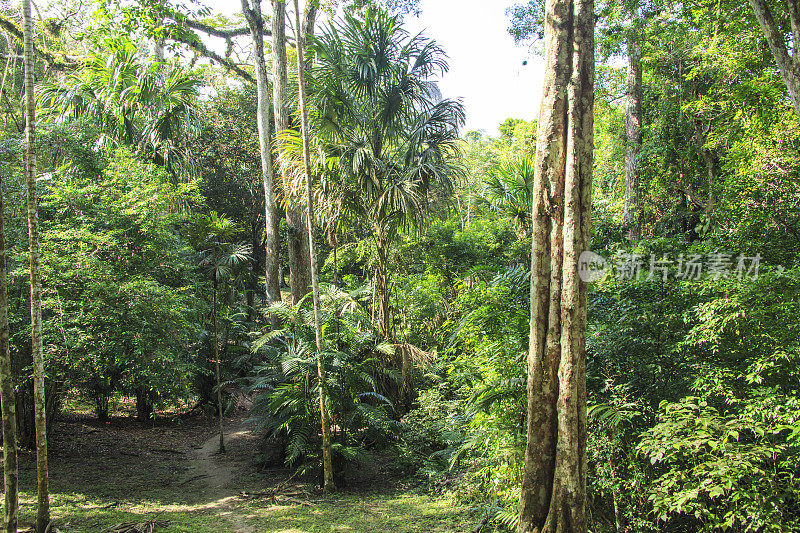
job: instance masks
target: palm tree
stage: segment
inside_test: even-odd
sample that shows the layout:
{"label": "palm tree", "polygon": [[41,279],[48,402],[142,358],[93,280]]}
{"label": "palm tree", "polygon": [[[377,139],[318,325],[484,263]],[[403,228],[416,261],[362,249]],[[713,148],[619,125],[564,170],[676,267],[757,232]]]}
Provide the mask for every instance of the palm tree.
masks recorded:
{"label": "palm tree", "polygon": [[57,83],[43,84],[38,100],[49,115],[60,121],[82,117],[89,118],[102,129],[101,141],[113,147],[125,145],[132,147],[166,169],[174,176],[190,174],[195,170],[188,141],[200,131],[196,108],[196,100],[201,80],[174,63],[144,61],[133,42],[124,37],[103,40],[103,48],[92,52],[84,69],[67,75]]}
{"label": "palm tree", "polygon": [[333,450],[343,462],[360,456],[366,441],[381,442],[400,426],[391,419],[395,408],[385,394],[385,384],[393,381],[394,374],[385,368],[382,361],[393,354],[393,346],[380,340],[370,322],[364,301],[369,299],[369,286],[365,284],[347,292],[333,285],[320,284],[321,319],[326,330],[336,333],[328,338],[322,354],[318,353],[315,341],[315,318],[304,305],[273,304],[268,311],[281,317],[282,330],[272,329],[253,343],[252,349],[257,352],[268,343],[270,356],[256,369],[252,389],[261,393],[254,398],[253,419],[265,428],[274,437],[285,438],[286,463],[291,464],[304,457],[316,459],[320,418],[316,393],[324,387],[314,368],[322,356],[329,362],[324,384],[326,402],[336,427]]}
{"label": "palm tree", "polygon": [[297,52],[298,88],[301,125],[301,132],[306,199],[306,215],[311,273],[315,339],[317,351],[317,367],[319,382],[319,399],[321,423],[323,470],[323,490],[329,492],[335,489],[332,466],[331,423],[326,403],[325,385],[326,381],[323,354],[322,326],[318,268],[313,230],[314,226],[313,222],[314,208],[309,139],[309,127],[308,112],[306,101],[307,96],[306,91],[305,47],[306,35],[302,34],[302,30],[298,0],[294,0]]}
{"label": "palm tree", "polygon": [[37,472],[37,510],[36,529],[38,533],[44,533],[49,526],[50,515],[46,412],[44,368],[42,338],[41,262],[39,244],[38,204],[36,178],[36,104],[34,98],[34,68],[33,29],[30,0],[22,0],[23,18],[23,47],[26,137],[25,178],[27,193],[27,212],[29,236],[30,269],[31,321],[31,332],[34,381],[34,400]]}
{"label": "palm tree", "polygon": [[195,235],[202,249],[200,267],[208,273],[212,282],[212,320],[213,342],[219,423],[219,453],[225,453],[223,426],[223,416],[224,412],[222,400],[218,324],[218,300],[220,285],[231,279],[237,270],[251,259],[251,247],[246,244],[231,241],[239,232],[238,228],[228,219],[213,212],[208,216],[201,217],[195,231]]}
{"label": "palm tree", "polygon": [[402,27],[400,18],[378,9],[368,9],[362,14],[346,13],[343,19],[328,27],[311,43],[310,50],[316,61],[310,73],[311,128],[327,160],[326,167],[335,173],[337,204],[367,225],[373,238],[377,257],[375,275],[379,304],[378,315],[379,329],[385,338],[392,337],[389,307],[388,251],[399,235],[398,229],[421,226],[439,191],[449,192],[460,170],[453,162],[458,150],[458,127],[464,123],[464,111],[460,102],[441,98],[432,79],[448,70],[445,54],[435,42],[420,35],[412,36]]}
{"label": "palm tree", "polygon": [[530,236],[532,222],[531,217],[534,171],[534,160],[528,156],[500,164],[490,170],[489,175],[484,184],[483,197],[491,208],[511,220],[521,237],[526,238]]}

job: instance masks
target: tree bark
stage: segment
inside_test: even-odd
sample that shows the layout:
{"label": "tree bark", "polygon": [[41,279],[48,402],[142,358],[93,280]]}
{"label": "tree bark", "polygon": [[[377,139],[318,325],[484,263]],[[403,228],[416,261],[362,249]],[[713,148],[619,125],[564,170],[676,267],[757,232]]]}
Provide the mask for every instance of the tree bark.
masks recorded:
{"label": "tree bark", "polygon": [[716,204],[715,186],[717,181],[716,172],[716,163],[714,155],[709,149],[702,147],[701,149],[701,153],[706,166],[706,170],[708,191],[708,197],[704,212],[708,223],[710,224],[710,217],[712,217]]}
{"label": "tree bark", "polygon": [[23,46],[25,98],[26,136],[25,178],[27,189],[27,204],[30,262],[31,328],[32,351],[34,380],[34,397],[37,475],[37,511],[36,528],[38,533],[44,533],[50,522],[50,513],[48,480],[47,435],[44,367],[42,339],[41,286],[37,187],[36,180],[36,142],[35,119],[33,31],[31,12],[31,0],[22,0],[24,41]]}
{"label": "tree bark", "polygon": [[257,94],[257,121],[265,202],[265,261],[266,295],[268,304],[281,301],[278,267],[280,256],[278,233],[279,218],[275,200],[275,184],[274,165],[271,147],[269,87],[264,49],[264,21],[261,10],[261,0],[253,0],[251,9],[249,0],[241,0],[243,13],[249,25],[254,47],[254,60]]}
{"label": "tree bark", "polygon": [[[285,25],[286,19],[286,5],[284,0],[273,0],[272,37],[273,89],[273,101],[276,133],[289,129],[288,84]],[[288,230],[287,246],[289,255],[290,281],[293,303],[297,304],[309,291],[311,283],[308,243],[308,229],[300,208],[293,201],[289,201],[285,211]],[[288,174],[285,161],[279,158],[281,173],[285,176]]]}
{"label": "tree bark", "polygon": [[[392,328],[389,298],[390,300],[386,242],[381,238],[376,238],[376,251],[378,260],[375,279],[378,304],[378,324],[380,333],[386,340],[390,340],[392,336]],[[380,235],[380,230],[376,229],[376,235]]]}
{"label": "tree bark", "polygon": [[[312,292],[314,312],[314,322],[317,353],[317,365],[319,384],[319,400],[321,423],[323,470],[323,491],[328,492],[335,490],[332,466],[331,434],[330,419],[326,403],[326,373],[324,368],[318,269],[313,232],[313,199],[307,110],[306,105],[305,74],[305,37],[301,32],[297,37],[297,62],[299,93],[299,103],[301,119],[301,130],[303,153],[304,169],[306,177],[306,210],[312,282]],[[298,0],[294,0],[296,28],[301,28]]]}
{"label": "tree bark", "polygon": [[154,418],[154,395],[152,390],[146,386],[142,386],[135,390],[137,420],[141,422],[153,422]]}
{"label": "tree bark", "polygon": [[[32,348],[31,344],[24,344],[12,359],[12,374],[17,385],[15,392],[15,405],[17,421],[17,441],[20,448],[27,448],[34,450],[36,446],[36,430],[35,399],[33,382],[25,375],[33,366]],[[47,431],[49,432],[59,407],[57,386],[50,380],[45,380],[46,390],[45,396],[46,400],[46,411]],[[22,301],[28,302],[23,299],[22,293],[27,289],[21,284],[21,290],[17,298]]]}
{"label": "tree bark", "polygon": [[290,273],[290,284],[292,296],[292,301],[295,305],[308,293],[311,285],[311,275],[308,257],[310,257],[308,245],[308,230],[306,222],[301,210],[295,206],[286,206],[286,216],[288,231],[288,246]]}
{"label": "tree bark", "polygon": [[[153,36],[151,45],[153,58],[158,62],[164,62],[165,58],[164,54],[165,50],[165,36],[163,33],[158,35]],[[164,2],[159,2],[161,10],[165,9]],[[163,17],[160,21],[163,26]]]}
{"label": "tree bark", "polygon": [[153,41],[153,53],[154,59],[158,62],[163,62],[165,59],[164,53],[165,47],[165,37],[156,37]]}
{"label": "tree bark", "polygon": [[109,394],[105,391],[97,391],[94,393],[95,409],[95,414],[98,421],[103,422],[107,421],[109,417]]}
{"label": "tree bark", "polygon": [[792,35],[792,39],[794,44],[795,50],[793,54],[797,54],[796,50],[800,43],[800,0],[786,0],[789,14]]}
{"label": "tree bark", "polygon": [[18,495],[17,437],[16,418],[13,375],[9,347],[8,298],[6,271],[6,253],[3,220],[4,215],[2,194],[0,194],[0,408],[2,412],[4,486],[4,508],[3,531],[7,533],[17,533],[17,527],[19,506]]}
{"label": "tree bark", "polygon": [[213,337],[214,347],[215,369],[215,374],[217,393],[218,416],[219,430],[219,453],[225,453],[223,422],[223,407],[221,387],[220,358],[218,335],[217,304],[217,279],[215,272],[213,287],[213,303],[212,307],[213,323]]}
{"label": "tree bark", "polygon": [[586,531],[586,406],[585,371],[586,284],[578,277],[578,259],[589,243],[591,179],[592,174],[594,79],[594,0],[547,0],[545,35],[546,59],[544,88],[538,123],[533,209],[533,235],[531,267],[531,323],[528,371],[527,441],[520,501],[519,532],[578,533]]}
{"label": "tree bark", "polygon": [[711,125],[710,123],[703,125],[695,121],[695,139],[698,146],[706,168],[707,188],[707,200],[703,210],[707,226],[706,231],[711,228],[711,219],[716,206],[716,197],[715,190],[717,181],[717,166],[715,154],[706,146]]}
{"label": "tree bark", "polygon": [[800,8],[797,4],[797,0],[788,0],[790,7],[789,12],[794,44],[793,55],[789,55],[784,34],[777,24],[765,0],[749,0],[764,34],[783,79],[787,86],[789,94],[797,114],[800,116],[800,52],[798,52],[798,37],[800,37]]}
{"label": "tree bark", "polygon": [[642,143],[642,87],[641,46],[634,38],[628,37],[628,44],[627,107],[626,118],[626,131],[627,135],[625,165],[625,202],[623,218],[623,222],[628,228],[628,238],[634,243],[638,243],[641,237],[640,216],[641,203],[640,194],[639,157]]}
{"label": "tree bark", "polygon": [[303,35],[306,40],[314,35],[316,18],[317,13],[319,8],[320,0],[307,0],[303,14],[302,25]]}

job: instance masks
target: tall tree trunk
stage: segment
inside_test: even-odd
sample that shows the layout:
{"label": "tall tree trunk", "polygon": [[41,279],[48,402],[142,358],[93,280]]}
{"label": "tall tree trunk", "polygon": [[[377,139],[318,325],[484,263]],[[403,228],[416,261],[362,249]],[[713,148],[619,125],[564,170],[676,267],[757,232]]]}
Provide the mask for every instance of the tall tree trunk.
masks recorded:
{"label": "tall tree trunk", "polygon": [[269,87],[264,49],[264,20],[261,10],[261,0],[253,0],[251,9],[249,0],[241,0],[242,9],[249,26],[254,46],[254,61],[257,95],[257,121],[265,202],[265,267],[267,304],[281,301],[278,270],[280,255],[278,223],[279,219],[275,198],[275,181],[273,157],[271,148]]}
{"label": "tall tree trunk", "polygon": [[[330,419],[326,403],[325,368],[324,368],[318,269],[313,232],[313,199],[311,167],[309,145],[309,128],[306,104],[305,75],[305,37],[302,33],[298,33],[296,41],[297,49],[297,65],[299,85],[299,99],[304,168],[306,179],[306,209],[312,282],[312,292],[314,312],[314,320],[317,355],[317,365],[319,384],[319,401],[321,421],[323,469],[323,490],[327,492],[335,490],[332,466],[331,433]],[[301,28],[298,0],[294,0],[296,28]]]}
{"label": "tall tree trunk", "polygon": [[220,358],[218,335],[217,304],[217,279],[215,273],[213,287],[213,303],[212,307],[213,325],[214,356],[215,364],[215,374],[217,393],[219,431],[219,453],[225,453],[223,422],[223,407],[221,387]]}
{"label": "tall tree trunk", "polygon": [[[332,248],[333,256],[333,284],[338,286],[338,239],[336,222],[335,221],[327,228],[328,238],[328,245]],[[338,321],[337,326],[338,328]]]}
{"label": "tall tree trunk", "polygon": [[578,277],[578,258],[589,245],[591,178],[592,174],[594,79],[594,0],[547,0],[545,34],[546,60],[544,88],[538,123],[533,209],[533,235],[531,267],[531,325],[528,370],[527,442],[520,501],[519,532],[581,533],[586,531],[586,406],[585,371],[586,284]]}
{"label": "tall tree trunk", "polygon": [[800,35],[800,2],[796,0],[788,0],[788,11],[792,32],[792,37],[794,44],[792,55],[788,51],[784,34],[774,19],[766,0],[749,0],[751,6],[761,27],[783,79],[787,86],[789,94],[797,114],[800,116],[800,50],[798,50]]}
{"label": "tall tree trunk", "polygon": [[391,325],[391,320],[389,298],[390,300],[386,242],[380,237],[376,239],[376,249],[378,262],[376,272],[376,288],[378,304],[377,314],[379,330],[385,340],[390,340],[392,336]]}
{"label": "tall tree trunk", "polygon": [[160,36],[153,38],[152,51],[155,61],[160,62],[164,62],[165,58],[164,54],[165,46],[165,38]]}
{"label": "tall tree trunk", "polygon": [[0,408],[2,412],[4,486],[5,495],[3,528],[4,533],[16,533],[19,507],[18,494],[17,440],[17,434],[13,374],[9,349],[8,297],[6,273],[6,253],[3,220],[4,215],[2,194],[0,194]]}
{"label": "tall tree trunk", "polygon": [[319,8],[320,0],[307,0],[304,9],[302,22],[302,26],[303,35],[308,39],[314,35],[316,18]]}
{"label": "tall tree trunk", "polygon": [[715,190],[717,181],[717,167],[715,154],[706,145],[711,127],[710,123],[703,125],[695,121],[696,143],[700,148],[700,152],[706,167],[707,189],[707,201],[704,208],[705,222],[707,225],[707,231],[711,226],[711,220],[716,204],[716,199]]}
{"label": "tall tree trunk", "polygon": [[[276,133],[289,129],[288,90],[288,83],[285,27],[286,19],[286,5],[284,0],[273,0],[272,37],[273,93],[273,102]],[[288,230],[288,249],[290,273],[290,281],[293,303],[297,304],[309,291],[311,283],[308,243],[308,229],[300,207],[289,201],[286,210],[286,218]],[[286,162],[279,158],[282,175],[287,175]]]}
{"label": "tall tree trunk", "polygon": [[[165,58],[164,54],[165,50],[165,37],[164,33],[158,33],[155,35],[151,36],[151,52],[154,60],[158,62],[164,62]],[[165,6],[164,0],[158,0],[154,6],[163,13]],[[159,16],[159,24],[163,26],[164,21],[163,16]]]}
{"label": "tall tree trunk", "polygon": [[250,265],[250,271],[248,277],[246,296],[246,300],[248,308],[247,317],[248,322],[252,321],[255,313],[256,295],[259,290],[259,273],[261,272],[260,255],[260,230],[257,219],[255,217],[251,220],[250,237],[250,241],[253,252],[253,256]]}
{"label": "tall tree trunk", "polygon": [[627,104],[626,129],[627,137],[625,163],[625,201],[623,219],[623,223],[628,226],[628,237],[634,243],[638,243],[641,237],[641,223],[640,212],[641,208],[640,173],[639,159],[642,141],[642,83],[641,46],[634,38],[628,37],[628,46]]}
{"label": "tall tree trunk", "polygon": [[42,340],[41,285],[37,188],[36,181],[36,143],[35,120],[33,32],[31,13],[31,0],[23,0],[24,39],[23,43],[26,127],[26,154],[25,177],[27,189],[27,202],[30,258],[31,331],[34,383],[34,398],[37,469],[37,513],[36,528],[38,533],[44,533],[50,521],[50,513],[48,480],[47,435],[44,368]]}
{"label": "tall tree trunk", "polygon": [[311,275],[308,257],[310,257],[308,245],[308,231],[306,222],[301,210],[296,206],[286,206],[286,216],[288,231],[288,247],[290,271],[290,284],[292,296],[292,301],[295,305],[308,293],[311,283]]}

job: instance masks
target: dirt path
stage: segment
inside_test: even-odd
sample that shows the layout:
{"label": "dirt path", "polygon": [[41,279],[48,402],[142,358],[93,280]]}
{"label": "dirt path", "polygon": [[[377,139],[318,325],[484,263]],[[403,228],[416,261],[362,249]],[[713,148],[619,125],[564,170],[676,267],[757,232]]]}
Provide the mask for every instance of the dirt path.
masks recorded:
{"label": "dirt path", "polygon": [[[191,463],[191,467],[198,477],[198,482],[205,484],[205,491],[211,498],[213,502],[208,506],[216,508],[219,516],[227,520],[235,533],[255,533],[255,528],[247,523],[247,516],[240,512],[234,504],[238,492],[233,485],[237,476],[237,470],[233,463],[223,455],[218,453],[219,443],[219,435],[215,434],[206,441],[196,453]],[[226,448],[235,448],[240,441],[252,437],[248,429],[241,420],[237,420],[225,433]]]}
{"label": "dirt path", "polygon": [[[399,489],[395,477],[376,471],[373,475],[328,499],[316,496],[308,481],[294,480],[290,469],[262,466],[260,455],[266,453],[263,436],[244,423],[248,413],[243,409],[226,419],[225,431],[227,454],[217,454],[218,438],[215,420],[201,414],[180,420],[163,417],[146,426],[122,412],[107,422],[98,422],[90,413],[65,414],[54,427],[50,441],[52,510],[55,521],[63,531],[95,533],[120,524],[138,524],[150,520],[162,520],[171,524],[164,530],[200,533],[232,533],[329,531],[419,533],[448,533],[471,530],[473,524],[467,511],[446,498],[436,498]],[[34,453],[21,453],[21,520],[27,522],[35,518],[36,467]],[[260,498],[256,494],[282,488],[307,494],[312,498]],[[246,491],[251,497],[239,498]]]}

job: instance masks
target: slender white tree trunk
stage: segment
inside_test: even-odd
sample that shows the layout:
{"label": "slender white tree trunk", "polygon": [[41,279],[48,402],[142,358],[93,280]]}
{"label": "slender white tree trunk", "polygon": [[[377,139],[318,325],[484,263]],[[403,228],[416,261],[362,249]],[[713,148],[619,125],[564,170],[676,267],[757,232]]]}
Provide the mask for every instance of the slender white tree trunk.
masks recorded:
{"label": "slender white tree trunk", "polygon": [[641,58],[641,46],[635,39],[628,37],[627,107],[626,114],[626,134],[627,138],[625,162],[625,200],[623,222],[629,226],[628,235],[632,242],[637,243],[641,237],[640,219],[641,199],[639,176],[640,169],[639,160],[642,141],[642,118],[641,114],[642,106],[642,81]]}
{"label": "slender white tree trunk", "polygon": [[217,392],[218,414],[219,436],[219,453],[225,453],[224,435],[223,426],[223,407],[221,387],[220,356],[218,334],[217,301],[217,278],[215,272],[213,287],[213,304],[212,308],[213,318],[213,337],[214,347],[215,369],[215,375]]}
{"label": "slender white tree trunk", "polygon": [[[3,532],[8,533],[16,533],[19,507],[18,494],[17,438],[15,394],[12,365],[9,348],[8,297],[6,269],[7,269],[4,228],[4,214],[2,193],[0,193],[0,408],[2,415],[4,462],[4,509]],[[0,95],[4,89],[11,60],[10,56],[6,62],[0,87]],[[6,37],[7,49],[11,51],[11,38],[7,33]],[[2,190],[2,183],[0,178],[0,191]]]}
{"label": "slender white tree trunk", "polygon": [[270,115],[271,104],[269,96],[269,85],[265,58],[264,35],[265,22],[261,10],[261,0],[253,0],[250,7],[250,0],[241,0],[242,9],[249,26],[254,47],[254,61],[257,95],[257,122],[265,202],[265,248],[266,294],[268,303],[281,302],[279,271],[280,251],[278,235],[279,218],[275,198],[275,177],[273,157],[271,148]]}
{"label": "slender white tree trunk", "polygon": [[[299,31],[296,39],[297,47],[297,59],[299,86],[299,100],[301,119],[301,130],[303,150],[304,168],[306,176],[307,217],[312,284],[316,346],[317,350],[317,365],[319,384],[319,401],[321,417],[323,472],[323,489],[327,492],[335,490],[332,467],[331,435],[330,420],[325,399],[326,395],[325,388],[326,373],[324,368],[318,269],[313,232],[313,200],[311,168],[309,146],[308,120],[306,102],[304,53],[305,54],[304,35]],[[296,23],[296,28],[301,28],[298,0],[294,0]]]}
{"label": "slender white tree trunk", "polygon": [[[286,24],[286,0],[272,0],[273,11],[272,24],[273,101],[276,133],[289,129],[287,56],[285,28]],[[286,218],[288,233],[287,244],[290,269],[290,281],[293,303],[297,304],[309,291],[311,280],[308,245],[308,232],[306,222],[302,214],[302,210],[291,198],[286,207]],[[284,177],[288,173],[285,161],[280,160],[280,168]]]}
{"label": "slender white tree trunk", "polygon": [[27,203],[29,238],[30,264],[31,330],[34,380],[34,398],[37,472],[37,501],[38,505],[36,527],[38,533],[44,533],[50,521],[46,420],[45,386],[42,338],[41,281],[36,173],[36,143],[35,120],[33,32],[30,0],[23,0],[23,44],[26,130],[26,153],[25,178],[27,189]]}

